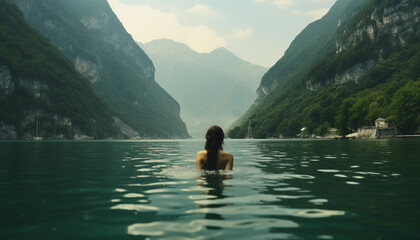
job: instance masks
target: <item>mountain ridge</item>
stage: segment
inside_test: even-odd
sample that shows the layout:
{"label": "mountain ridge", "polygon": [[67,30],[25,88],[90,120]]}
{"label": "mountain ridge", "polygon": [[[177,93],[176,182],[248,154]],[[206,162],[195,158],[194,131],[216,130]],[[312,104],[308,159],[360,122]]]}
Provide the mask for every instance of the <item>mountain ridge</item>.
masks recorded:
{"label": "mountain ridge", "polygon": [[56,0],[48,0],[40,2],[33,0],[13,0],[23,12],[28,22],[46,36],[68,56],[74,63],[77,70],[89,79],[95,90],[117,111],[118,121],[133,129],[134,136],[128,137],[165,138],[186,138],[188,135],[185,124],[179,116],[180,111],[179,104],[154,81],[155,70],[151,60],[124,29],[121,23],[111,9],[106,0],[96,0],[86,1],[78,0],[72,1]]}
{"label": "mountain ridge", "polygon": [[334,46],[332,41],[334,41],[335,33],[341,20],[350,14],[350,15],[362,5],[367,2],[367,0],[363,0],[355,2],[351,0],[338,0],[331,8],[327,14],[320,19],[311,23],[299,34],[296,37],[285,52],[282,58],[277,61],[262,78],[261,83],[257,91],[257,100],[262,99],[278,87],[282,87],[293,79],[297,77],[297,73],[305,71],[311,67],[318,57],[324,54],[324,52],[330,52],[334,51]]}
{"label": "mountain ridge", "polygon": [[113,138],[121,138],[123,134],[112,121],[117,114],[96,94],[87,79],[79,74],[70,60],[66,57],[41,34],[30,26],[25,20],[18,8],[8,0],[1,0],[0,11],[2,16],[0,20],[0,78],[0,138],[9,140],[38,138],[55,139],[92,138],[98,139]]}
{"label": "mountain ridge", "polygon": [[258,84],[258,80],[266,70],[264,67],[254,65],[237,57],[225,48],[216,49],[209,53],[200,53],[196,52],[184,44],[175,42],[173,40],[161,39],[152,41],[143,45],[146,52],[152,59],[155,64],[156,70],[156,80],[169,92],[178,100],[181,105],[181,116],[187,124],[191,136],[198,138],[203,137],[205,132],[209,126],[216,124],[226,127],[240,116],[251,104],[255,97],[255,90]]}

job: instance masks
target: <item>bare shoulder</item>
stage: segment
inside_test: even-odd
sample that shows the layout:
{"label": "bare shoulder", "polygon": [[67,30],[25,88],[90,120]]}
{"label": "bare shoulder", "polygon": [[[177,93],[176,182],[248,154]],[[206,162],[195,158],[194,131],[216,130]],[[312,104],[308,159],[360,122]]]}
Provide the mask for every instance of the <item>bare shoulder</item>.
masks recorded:
{"label": "bare shoulder", "polygon": [[233,159],[233,154],[230,153],[226,151],[223,150],[219,153],[221,153],[223,157],[229,159]]}
{"label": "bare shoulder", "polygon": [[199,161],[201,161],[205,159],[207,154],[207,152],[205,151],[201,151],[197,152],[196,156],[196,160]]}
{"label": "bare shoulder", "polygon": [[226,151],[222,151],[220,152],[225,165],[224,168],[224,170],[232,170],[233,168],[233,154],[230,153]]}
{"label": "bare shoulder", "polygon": [[196,157],[201,157],[206,155],[207,153],[207,151],[199,151],[198,153],[197,151]]}
{"label": "bare shoulder", "polygon": [[198,153],[197,151],[196,158],[196,169],[198,170],[202,170],[202,164],[204,160],[207,153],[206,151],[199,151]]}

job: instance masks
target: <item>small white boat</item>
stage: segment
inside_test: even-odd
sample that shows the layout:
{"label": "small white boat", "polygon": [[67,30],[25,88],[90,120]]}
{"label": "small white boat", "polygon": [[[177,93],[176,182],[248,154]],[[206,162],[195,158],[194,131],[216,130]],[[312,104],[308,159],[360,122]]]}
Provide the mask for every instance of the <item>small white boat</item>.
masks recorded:
{"label": "small white boat", "polygon": [[33,140],[38,140],[36,141],[43,140],[43,138],[37,135],[39,135],[39,113],[37,109],[36,125],[36,134],[33,138]]}

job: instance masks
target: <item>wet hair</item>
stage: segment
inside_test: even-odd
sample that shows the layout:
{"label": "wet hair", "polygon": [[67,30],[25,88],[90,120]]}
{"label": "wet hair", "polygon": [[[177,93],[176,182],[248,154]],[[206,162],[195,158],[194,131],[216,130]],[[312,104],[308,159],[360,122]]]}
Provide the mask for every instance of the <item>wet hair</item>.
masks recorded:
{"label": "wet hair", "polygon": [[218,151],[223,149],[224,132],[223,131],[219,126],[214,125],[209,128],[206,134],[206,137],[205,150],[207,150],[207,160],[204,166],[205,170],[217,170],[217,163]]}

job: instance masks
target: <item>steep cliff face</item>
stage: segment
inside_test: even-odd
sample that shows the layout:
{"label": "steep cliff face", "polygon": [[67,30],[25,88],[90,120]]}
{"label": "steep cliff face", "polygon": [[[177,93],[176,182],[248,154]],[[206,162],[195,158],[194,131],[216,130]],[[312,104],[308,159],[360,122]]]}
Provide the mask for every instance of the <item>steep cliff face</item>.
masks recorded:
{"label": "steep cliff face", "polygon": [[[381,1],[372,1],[367,5],[350,21],[346,21],[339,26],[336,41],[336,55],[330,57],[330,61],[324,61],[317,65],[308,75],[307,87],[312,90],[324,85],[335,83],[344,83],[350,81],[359,82],[370,70],[374,68],[382,61],[387,58],[398,48],[403,48],[408,40],[414,36],[420,36],[420,31],[417,27],[419,20],[420,7],[412,1],[404,0],[393,3]],[[325,71],[321,69],[322,74],[318,74],[321,67],[324,67]]]}
{"label": "steep cliff face", "polygon": [[[308,69],[325,55],[333,50],[333,42],[335,42],[334,49],[337,55],[350,48],[355,47],[361,42],[368,39],[371,41],[385,41],[381,44],[375,43],[375,45],[383,45],[385,48],[373,49],[370,50],[373,55],[368,59],[364,58],[360,58],[361,62],[356,62],[332,76],[322,80],[323,83],[328,84],[336,82],[341,83],[349,81],[358,81],[383,58],[383,54],[389,54],[389,46],[404,45],[407,39],[414,30],[419,20],[419,8],[413,1],[405,0],[394,2],[397,4],[385,4],[385,1],[380,1],[372,2],[370,7],[364,9],[363,17],[356,21],[352,20],[349,26],[350,18],[355,15],[363,4],[365,4],[369,1],[346,1],[340,0],[331,9],[329,13],[321,19],[311,24],[301,32],[292,43],[284,55],[267,73],[263,78],[260,86],[257,91],[257,99],[263,98],[279,87],[283,87],[291,79],[297,78],[296,72],[302,72]],[[315,80],[308,79],[306,84],[309,89],[315,89],[321,86],[321,80]]]}
{"label": "steep cliff face", "polygon": [[315,82],[312,76],[306,83],[306,88],[310,90],[315,90],[323,86],[330,85],[335,83],[342,84],[351,81],[358,83],[366,75],[368,71],[376,66],[380,59],[371,59],[366,61],[355,63],[354,65],[350,66],[341,72],[337,73],[332,77],[327,77],[329,78],[322,80],[324,81],[319,81],[319,80]]}
{"label": "steep cliff face", "polygon": [[15,85],[13,81],[11,76],[10,69],[6,66],[0,66],[0,93],[6,96],[11,95],[13,94],[15,89]]}
{"label": "steep cliff face", "polygon": [[386,37],[387,44],[392,45],[404,45],[407,39],[414,30],[415,32],[415,27],[419,20],[420,7],[415,5],[411,5],[409,0],[403,0],[395,5],[374,6],[377,4],[373,4],[372,7],[365,10],[367,14],[364,18],[358,19],[352,26],[344,25],[340,26],[336,46],[336,52],[338,53],[342,52],[346,49],[357,46],[358,43],[363,41],[367,36],[372,42],[381,37]]}
{"label": "steep cliff face", "polygon": [[308,25],[293,41],[283,56],[263,77],[260,85],[257,91],[257,103],[278,88],[283,88],[295,79],[300,77],[300,74],[310,69],[312,65],[321,59],[327,54],[334,51],[334,45],[336,38],[336,33],[343,20],[351,16],[364,4],[369,0],[362,0],[357,1],[349,0],[338,0],[326,15],[322,18]]}
{"label": "steep cliff face", "polygon": [[22,11],[29,22],[42,33],[46,36],[70,58],[79,72],[87,77],[99,94],[107,100],[113,108],[117,110],[118,118],[125,125],[140,133],[141,137],[172,138],[183,138],[188,137],[185,125],[179,116],[180,112],[179,104],[154,81],[154,66],[148,57],[125,30],[109,6],[106,0],[92,0],[88,1],[78,0],[67,1],[61,0],[48,0],[44,1],[26,0],[12,0]]}
{"label": "steep cliff face", "polygon": [[3,39],[0,43],[0,139],[31,139],[35,136],[47,139],[58,138],[72,139],[76,136],[84,135],[95,138],[122,137],[123,135],[112,122],[112,116],[116,114],[97,96],[87,80],[78,73],[71,62],[53,45],[27,23],[18,8],[7,0],[0,0],[0,39]]}

